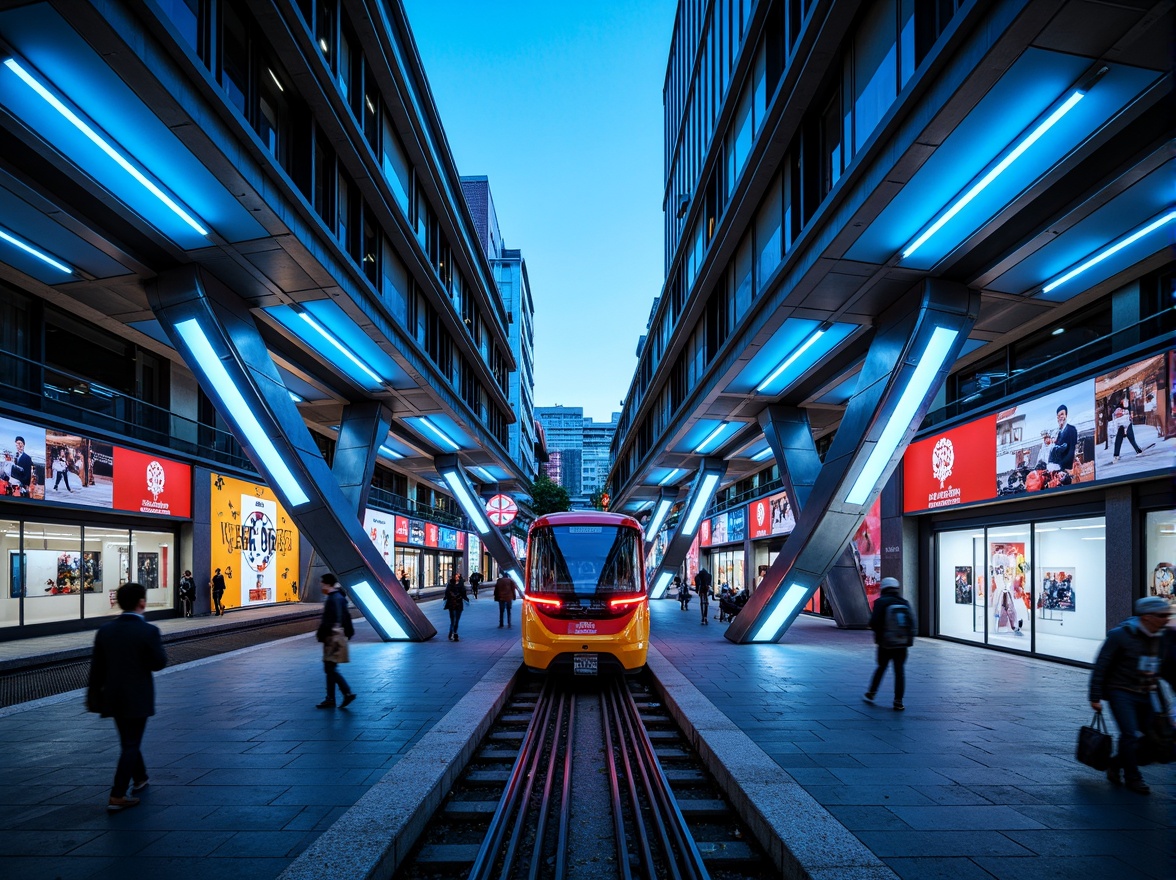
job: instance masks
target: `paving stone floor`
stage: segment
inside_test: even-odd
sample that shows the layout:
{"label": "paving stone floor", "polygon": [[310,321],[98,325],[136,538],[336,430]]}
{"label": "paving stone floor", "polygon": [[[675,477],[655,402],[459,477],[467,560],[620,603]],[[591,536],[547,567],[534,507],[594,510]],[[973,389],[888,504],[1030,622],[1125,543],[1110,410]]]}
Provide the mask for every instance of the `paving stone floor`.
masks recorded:
{"label": "paving stone floor", "polygon": [[1090,720],[1085,669],[933,639],[918,639],[907,662],[906,712],[892,711],[893,677],[888,670],[876,706],[862,700],[875,662],[871,633],[839,630],[830,622],[803,616],[778,645],[735,646],[723,637],[724,625],[713,619],[702,628],[696,601],[683,613],[675,600],[653,602],[653,642],[724,713],[902,878],[966,880],[1060,880],[1176,877],[1176,765],[1143,768],[1153,792],[1148,798],[1110,786],[1104,775],[1078,764],[1073,757],[1078,728]]}

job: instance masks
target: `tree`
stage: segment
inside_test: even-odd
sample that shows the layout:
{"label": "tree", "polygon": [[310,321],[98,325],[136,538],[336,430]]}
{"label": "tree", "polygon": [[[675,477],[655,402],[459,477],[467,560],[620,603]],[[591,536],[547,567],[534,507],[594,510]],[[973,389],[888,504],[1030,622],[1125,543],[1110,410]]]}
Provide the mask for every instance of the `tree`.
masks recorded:
{"label": "tree", "polygon": [[566,489],[553,481],[545,475],[541,475],[532,483],[531,490],[532,507],[536,516],[540,516],[553,512],[566,511],[570,509],[570,497]]}

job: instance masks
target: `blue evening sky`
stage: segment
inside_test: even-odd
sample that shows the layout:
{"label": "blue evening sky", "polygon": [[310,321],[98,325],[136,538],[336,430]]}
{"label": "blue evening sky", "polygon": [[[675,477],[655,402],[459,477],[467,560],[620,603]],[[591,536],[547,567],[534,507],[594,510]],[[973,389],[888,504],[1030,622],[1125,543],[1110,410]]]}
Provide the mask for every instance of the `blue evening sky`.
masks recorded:
{"label": "blue evening sky", "polygon": [[527,264],[535,306],[535,405],[584,406],[585,415],[603,421],[619,409],[636,365],[635,349],[663,280],[662,193],[663,189],[662,90],[675,8],[675,0],[600,0],[596,2],[519,0],[491,3],[462,0],[405,0],[408,16],[459,172],[488,177],[505,246],[520,249]]}

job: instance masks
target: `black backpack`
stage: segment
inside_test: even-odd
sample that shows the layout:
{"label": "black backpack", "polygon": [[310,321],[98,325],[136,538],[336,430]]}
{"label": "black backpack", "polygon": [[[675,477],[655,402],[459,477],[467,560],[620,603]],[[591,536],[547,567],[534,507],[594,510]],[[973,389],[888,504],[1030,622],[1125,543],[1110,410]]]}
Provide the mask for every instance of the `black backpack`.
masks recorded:
{"label": "black backpack", "polygon": [[913,645],[915,630],[914,616],[910,606],[902,602],[895,602],[887,607],[885,611],[881,636],[881,646],[889,649],[909,647]]}

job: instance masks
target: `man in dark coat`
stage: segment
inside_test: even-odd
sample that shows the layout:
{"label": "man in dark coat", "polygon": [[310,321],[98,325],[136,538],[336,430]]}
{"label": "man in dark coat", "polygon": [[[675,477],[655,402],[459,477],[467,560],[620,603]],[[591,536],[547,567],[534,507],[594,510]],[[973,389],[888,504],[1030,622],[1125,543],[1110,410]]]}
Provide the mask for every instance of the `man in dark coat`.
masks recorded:
{"label": "man in dark coat", "polygon": [[193,614],[194,603],[196,596],[196,586],[190,570],[185,571],[179,582],[179,598],[181,602],[182,613],[185,618],[191,618]]}
{"label": "man in dark coat", "polygon": [[146,589],[141,584],[130,582],[119,587],[116,594],[117,603],[123,612],[119,617],[103,625],[96,634],[91,665],[87,704],[89,709],[106,717],[113,717],[119,734],[121,750],[108,803],[108,810],[114,812],[137,805],[140,798],[128,795],[128,787],[133,783],[133,792],[140,792],[148,785],[148,777],[140,747],[148,718],[155,713],[152,673],[163,669],[167,661],[159,629],[145,621]]}
{"label": "man in dark coat", "polygon": [[350,640],[354,634],[354,627],[351,620],[346,597],[334,573],[326,572],[319,581],[324,598],[324,605],[319,627],[316,634],[317,640],[324,645],[324,656],[323,663],[326,680],[326,698],[315,707],[319,709],[336,709],[336,685],[342,695],[341,708],[346,708],[358,697],[338,671],[338,661],[327,659],[329,643],[333,636],[336,626],[341,627],[346,640]]}
{"label": "man in dark coat", "polygon": [[1137,600],[1134,607],[1136,615],[1110,631],[1096,658],[1089,685],[1089,699],[1094,712],[1101,712],[1103,698],[1107,700],[1120,732],[1118,750],[1107,771],[1108,780],[1115,786],[1125,784],[1129,790],[1145,795],[1151,792],[1139,771],[1137,751],[1144,732],[1152,729],[1154,721],[1152,701],[1162,667],[1167,622],[1171,615],[1171,606],[1164,597],[1149,596]]}
{"label": "man in dark coat", "polygon": [[214,605],[214,614],[219,616],[224,614],[224,610],[222,603],[222,598],[226,588],[225,580],[220,568],[216,568],[210,583]]}
{"label": "man in dark coat", "polygon": [[473,571],[469,577],[469,583],[474,600],[478,598],[478,589],[483,580],[482,574],[478,571]]}
{"label": "man in dark coat", "polygon": [[884,634],[886,629],[887,609],[894,605],[902,605],[910,608],[909,602],[901,596],[899,580],[887,576],[880,581],[881,594],[874,604],[868,626],[874,633],[874,639],[877,646],[877,665],[868,689],[864,696],[865,700],[872,702],[878,690],[887,665],[893,662],[895,675],[894,697],[893,708],[897,711],[904,711],[905,675],[904,667],[908,651],[908,647],[887,647],[884,643]]}
{"label": "man in dark coat", "polygon": [[701,612],[701,625],[708,625],[708,605],[713,582],[711,574],[706,568],[700,568],[695,577],[694,582],[696,590],[700,600]]}
{"label": "man in dark coat", "polygon": [[1049,453],[1049,463],[1051,471],[1059,468],[1068,472],[1072,468],[1078,441],[1078,436],[1076,428],[1067,422],[1068,416],[1068,407],[1064,404],[1057,407],[1056,415],[1058,424],[1058,433]]}
{"label": "man in dark coat", "polygon": [[502,571],[494,584],[494,597],[499,607],[499,621],[498,628],[504,628],[503,619],[505,614],[507,628],[511,626],[511,615],[513,600],[515,596],[515,585],[511,578]]}

